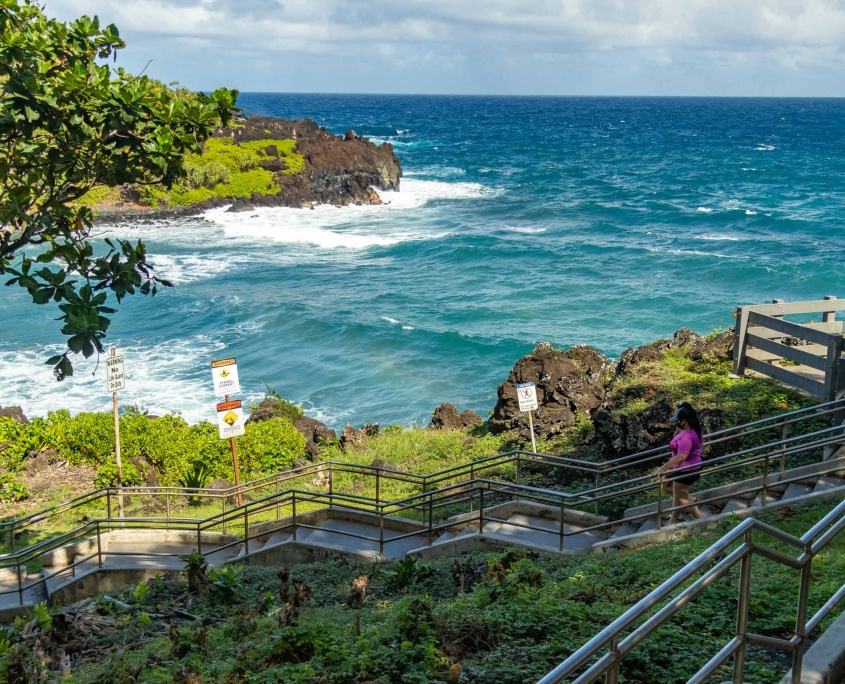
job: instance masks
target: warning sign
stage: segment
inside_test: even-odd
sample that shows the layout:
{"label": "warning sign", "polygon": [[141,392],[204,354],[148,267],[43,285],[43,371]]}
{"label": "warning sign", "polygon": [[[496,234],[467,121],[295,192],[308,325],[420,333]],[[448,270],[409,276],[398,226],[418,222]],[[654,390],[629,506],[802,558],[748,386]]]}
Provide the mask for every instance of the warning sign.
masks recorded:
{"label": "warning sign", "polygon": [[124,355],[108,356],[105,361],[106,369],[107,389],[108,393],[114,393],[119,391],[125,389],[125,378]]}
{"label": "warning sign", "polygon": [[240,393],[238,372],[235,358],[216,360],[211,363],[212,374],[213,378],[215,396],[223,396]]}
{"label": "warning sign", "polygon": [[219,435],[221,439],[239,436],[244,434],[245,428],[244,418],[242,408],[242,401],[236,400],[217,404]]}
{"label": "warning sign", "polygon": [[519,410],[523,412],[527,412],[538,409],[538,406],[535,383],[531,382],[527,383],[517,384],[517,394],[519,405]]}

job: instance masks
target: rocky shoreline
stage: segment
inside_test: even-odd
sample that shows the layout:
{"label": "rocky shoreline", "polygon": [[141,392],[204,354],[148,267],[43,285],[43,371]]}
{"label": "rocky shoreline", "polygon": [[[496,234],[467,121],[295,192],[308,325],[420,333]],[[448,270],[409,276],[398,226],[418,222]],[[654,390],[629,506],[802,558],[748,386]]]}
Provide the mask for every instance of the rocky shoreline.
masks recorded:
{"label": "rocky shoreline", "polygon": [[[134,222],[157,221],[196,215],[208,209],[229,205],[232,212],[249,211],[259,207],[281,207],[312,208],[320,203],[337,206],[358,205],[376,205],[384,203],[376,190],[399,191],[402,174],[401,165],[390,143],[378,145],[350,130],[343,136],[332,134],[311,119],[288,119],[252,116],[240,119],[230,127],[216,131],[214,138],[230,138],[234,144],[252,143],[267,140],[268,144],[258,162],[260,168],[271,172],[279,191],[274,194],[253,193],[250,197],[216,196],[190,206],[171,207],[167,206],[154,207],[142,205],[138,189],[128,186],[120,188],[120,201],[99,203],[93,207],[98,222]],[[304,159],[304,169],[293,173],[285,173],[287,166],[285,154],[272,144],[272,140],[295,140],[297,153]]]}

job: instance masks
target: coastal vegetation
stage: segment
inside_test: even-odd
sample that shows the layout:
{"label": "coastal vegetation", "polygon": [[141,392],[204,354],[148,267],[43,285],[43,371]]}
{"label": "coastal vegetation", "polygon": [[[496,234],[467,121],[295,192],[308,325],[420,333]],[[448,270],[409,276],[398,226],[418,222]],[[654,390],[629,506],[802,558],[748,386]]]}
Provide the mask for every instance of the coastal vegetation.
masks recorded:
{"label": "coastal vegetation", "polygon": [[104,341],[113,312],[110,297],[119,304],[126,296],[137,293],[154,295],[158,287],[169,284],[153,275],[143,242],[105,240],[105,249],[96,251],[89,240],[93,217],[90,208],[77,201],[95,186],[112,187],[126,183],[161,184],[168,188],[185,175],[185,154],[199,151],[199,144],[230,120],[238,92],[222,88],[208,95],[171,89],[144,76],[135,76],[119,68],[113,71],[109,63],[125,45],[115,25],[101,26],[98,19],[85,16],[67,24],[48,18],[33,0],[3,0],[0,4],[0,236],[0,275],[12,276],[5,284],[25,288],[35,305],[58,304],[62,335],[67,336],[67,350],[49,360],[59,381],[74,372],[70,356],[81,353],[85,358],[104,351]]}
{"label": "coastal vegetation", "polygon": [[281,160],[284,166],[280,173],[290,176],[305,169],[305,160],[296,150],[296,141],[292,139],[270,139],[236,143],[229,137],[215,137],[206,141],[200,154],[188,154],[184,162],[186,177],[169,188],[161,184],[135,186],[142,202],[152,207],[167,206],[192,206],[214,198],[252,197],[253,193],[261,195],[277,194],[281,189],[275,180],[275,173],[261,165],[266,160]]}

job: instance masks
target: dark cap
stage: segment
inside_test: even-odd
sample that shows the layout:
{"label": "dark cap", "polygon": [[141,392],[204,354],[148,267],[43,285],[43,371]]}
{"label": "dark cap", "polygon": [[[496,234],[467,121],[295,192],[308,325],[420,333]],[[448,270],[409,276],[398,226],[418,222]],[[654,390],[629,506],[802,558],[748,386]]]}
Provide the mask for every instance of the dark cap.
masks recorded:
{"label": "dark cap", "polygon": [[688,402],[682,401],[677,405],[677,409],[675,413],[668,421],[672,423],[676,423],[681,417],[682,412],[693,411],[692,406]]}

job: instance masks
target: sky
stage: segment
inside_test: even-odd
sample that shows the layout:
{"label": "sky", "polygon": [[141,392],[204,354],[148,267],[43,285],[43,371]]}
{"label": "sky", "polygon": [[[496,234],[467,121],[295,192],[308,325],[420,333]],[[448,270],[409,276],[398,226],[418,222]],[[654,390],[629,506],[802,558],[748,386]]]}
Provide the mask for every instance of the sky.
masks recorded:
{"label": "sky", "polygon": [[128,46],[118,56],[118,66],[201,91],[225,86],[251,92],[561,95],[790,96],[845,97],[845,0],[44,0],[47,14],[67,22],[83,14],[97,15],[104,24],[115,23]]}

